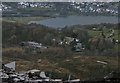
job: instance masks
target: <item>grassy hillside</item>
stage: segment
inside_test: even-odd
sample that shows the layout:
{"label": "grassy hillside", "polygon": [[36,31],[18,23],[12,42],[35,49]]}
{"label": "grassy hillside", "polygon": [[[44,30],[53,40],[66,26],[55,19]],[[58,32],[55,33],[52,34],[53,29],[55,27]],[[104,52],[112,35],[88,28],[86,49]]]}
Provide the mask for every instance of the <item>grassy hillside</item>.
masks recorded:
{"label": "grassy hillside", "polygon": [[[117,71],[118,67],[118,55],[117,57],[118,52],[118,48],[116,47],[117,49],[113,48],[117,45],[110,46],[108,50],[107,48],[109,47],[105,47],[104,50],[99,52],[99,49],[95,50],[93,50],[89,49],[89,45],[92,46],[95,44],[90,43],[90,45],[88,40],[97,36],[97,37],[101,37],[98,35],[102,32],[100,31],[93,31],[92,28],[88,28],[88,26],[78,26],[68,27],[61,30],[61,33],[60,31],[56,29],[50,28],[40,25],[33,24],[29,25],[24,24],[20,23],[3,22],[3,41],[3,63],[6,63],[11,61],[15,61],[17,62],[16,66],[16,70],[19,71],[23,71],[31,69],[35,69],[35,68],[52,73],[55,76],[59,78],[63,78],[69,75],[70,74],[77,78],[84,79],[89,79],[93,80],[94,79],[98,79],[102,78],[109,73],[113,71]],[[67,36],[80,38],[82,41],[86,46],[86,47],[85,51],[81,52],[76,52],[72,51],[70,46],[68,45],[59,46],[59,45],[51,40],[55,38],[55,39],[59,41],[61,38],[61,40],[65,38]],[[32,41],[41,42],[44,46],[48,46],[50,48],[41,50],[41,53],[37,53],[35,50],[27,48],[28,47],[23,47],[19,44],[23,41]],[[114,36],[117,40],[117,35],[118,35],[117,31],[118,31],[114,24],[111,27],[112,30],[114,26],[115,28],[115,36]],[[100,43],[100,47],[98,48],[102,48],[105,44],[104,43]],[[108,64],[103,64],[98,62],[98,61],[102,61],[107,63]],[[107,35],[107,30],[109,30],[109,28],[107,28],[105,32],[106,32]],[[89,27],[93,26],[94,25],[89,25]],[[98,27],[101,25],[97,25]],[[88,49],[87,47],[88,44]],[[76,35],[77,33],[77,37]]]}
{"label": "grassy hillside", "polygon": [[[107,56],[109,55],[103,56],[97,56],[93,55],[93,56],[77,54],[74,54],[69,57],[63,58],[65,57],[59,58],[59,56],[56,56],[56,61],[54,58],[50,58],[48,57],[53,57],[56,55],[49,55],[49,56],[41,54],[33,55],[32,54],[26,57],[25,55],[23,59],[21,54],[15,56],[14,54],[11,55],[3,55],[3,59],[4,63],[6,63],[12,61],[16,61],[17,65],[16,63],[16,70],[19,71],[25,71],[30,69],[34,69],[36,68],[44,71],[53,72],[57,72],[57,75],[59,78],[63,76],[59,76],[59,74],[70,74],[77,78],[79,78],[83,80],[92,79],[99,79],[103,77],[109,73],[113,71],[116,71],[118,68],[118,57],[116,56]],[[109,63],[106,65],[96,62],[98,61],[103,61]]]}

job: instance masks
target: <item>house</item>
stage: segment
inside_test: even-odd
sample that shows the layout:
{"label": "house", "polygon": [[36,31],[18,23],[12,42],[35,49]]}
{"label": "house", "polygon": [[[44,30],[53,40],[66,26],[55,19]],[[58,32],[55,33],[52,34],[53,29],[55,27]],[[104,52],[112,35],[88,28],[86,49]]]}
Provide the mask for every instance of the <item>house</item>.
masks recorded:
{"label": "house", "polygon": [[27,46],[33,48],[48,48],[44,46],[42,46],[42,43],[32,42],[34,41],[29,41],[27,42],[22,42],[20,43],[22,47],[23,46]]}
{"label": "house", "polygon": [[74,46],[75,48],[76,53],[77,52],[82,51],[82,43],[78,43]]}
{"label": "house", "polygon": [[79,52],[85,49],[83,44],[81,43],[79,39],[75,38],[74,37],[74,41],[72,41],[70,45],[72,46],[72,50],[78,52]]}
{"label": "house", "polygon": [[70,44],[73,40],[74,42],[74,38],[70,37],[64,37],[66,38],[62,41],[67,45],[71,45]]}
{"label": "house", "polygon": [[20,45],[26,50],[24,51],[30,52],[36,54],[37,53],[41,53],[43,51],[40,51],[48,48],[48,47],[42,45],[42,43],[39,43],[31,41],[26,41],[28,42],[21,42]]}

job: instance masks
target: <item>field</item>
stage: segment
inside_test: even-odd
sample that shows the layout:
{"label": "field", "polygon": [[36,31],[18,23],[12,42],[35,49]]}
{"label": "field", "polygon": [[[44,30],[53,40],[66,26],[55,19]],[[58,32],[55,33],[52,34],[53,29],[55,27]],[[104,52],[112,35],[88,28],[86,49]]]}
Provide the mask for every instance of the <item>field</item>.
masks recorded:
{"label": "field", "polygon": [[2,20],[5,21],[15,22],[20,23],[24,23],[25,24],[33,20],[34,21],[41,20],[49,18],[50,17],[44,17],[40,16],[36,17],[38,16],[34,17],[2,17]]}
{"label": "field", "polygon": [[[94,37],[95,36],[99,36],[101,32],[102,31],[98,31],[90,30],[88,32],[90,36]],[[115,33],[114,38],[120,40],[119,37],[119,31],[117,30],[115,30]],[[103,31],[107,34],[105,35],[109,35],[108,30],[110,29],[107,29]]]}
{"label": "field", "polygon": [[[6,63],[10,61],[16,61],[16,70],[19,71],[26,71],[30,69],[35,69],[35,68],[39,69],[43,71],[52,72],[57,72],[57,75],[59,78],[64,76],[59,76],[59,74],[64,74],[62,75],[69,74],[67,75],[71,74],[75,77],[78,78],[82,79],[80,80],[96,79],[96,80],[101,78],[108,74],[112,71],[113,71],[117,70],[118,66],[117,63],[118,65],[118,56],[107,56],[109,55],[104,56],[100,56],[90,55],[92,56],[87,55],[83,55],[78,53],[74,53],[72,56],[65,58],[61,57],[63,58],[58,58],[55,60],[53,60],[48,57],[48,59],[44,54],[43,56],[39,55],[38,55],[35,59],[35,55],[31,55],[28,57],[33,59],[32,60],[28,60],[24,59],[16,58],[18,56],[14,57],[4,57],[3,55],[3,61]],[[97,61],[103,61],[107,63],[107,64],[98,63]],[[34,58],[32,58],[33,56]]]}

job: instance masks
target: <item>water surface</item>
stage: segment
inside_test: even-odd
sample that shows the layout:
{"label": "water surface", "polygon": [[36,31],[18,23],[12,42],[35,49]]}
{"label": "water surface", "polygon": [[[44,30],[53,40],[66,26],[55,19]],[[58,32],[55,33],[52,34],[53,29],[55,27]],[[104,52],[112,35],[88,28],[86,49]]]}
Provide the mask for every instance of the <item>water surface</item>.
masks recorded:
{"label": "water surface", "polygon": [[66,26],[76,25],[80,24],[81,25],[96,24],[105,23],[118,23],[118,18],[115,16],[70,16],[66,17],[59,17],[47,19],[39,21],[31,21],[28,23],[33,23],[40,24],[50,27],[55,27],[53,28],[61,27],[62,28]]}

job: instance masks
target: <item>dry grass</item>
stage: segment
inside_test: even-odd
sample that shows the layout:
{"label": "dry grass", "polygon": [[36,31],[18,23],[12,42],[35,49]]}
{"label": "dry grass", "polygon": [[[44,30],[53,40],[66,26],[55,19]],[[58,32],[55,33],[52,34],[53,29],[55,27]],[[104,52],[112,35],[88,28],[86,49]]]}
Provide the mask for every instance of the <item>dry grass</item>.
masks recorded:
{"label": "dry grass", "polygon": [[3,48],[2,51],[5,52],[21,52],[25,51],[21,48],[17,47],[11,47],[7,48]]}
{"label": "dry grass", "polygon": [[64,48],[57,47],[53,48],[55,47],[50,47],[50,48],[43,50],[41,50],[45,53],[52,53],[50,52],[54,53],[58,53],[56,54],[61,53],[65,53],[65,52]]}
{"label": "dry grass", "polygon": [[[75,54],[70,57],[64,58],[62,59],[61,57],[60,59],[57,63],[57,61],[51,61],[51,59],[47,57],[45,58],[36,58],[32,60],[28,61],[30,60],[18,59],[20,58],[15,59],[11,57],[12,58],[8,57],[4,57],[3,55],[3,62],[5,63],[10,62],[16,60],[16,70],[19,71],[26,71],[30,69],[39,69],[43,71],[57,72],[60,73],[69,73],[77,77],[77,78],[84,79],[88,79],[89,77],[93,78],[91,77],[96,77],[97,75],[101,75],[98,77],[102,76],[101,77],[107,74],[108,72],[116,70],[118,67],[118,57],[116,56],[94,56],[96,55],[90,56],[78,54]],[[97,60],[107,62],[108,64],[106,65],[96,62],[99,61]],[[62,49],[57,48],[55,49],[50,49],[50,52],[56,50],[57,50],[56,52]],[[9,52],[12,49],[13,51],[13,48],[10,48],[9,47]],[[14,48],[14,50],[17,50],[15,48]],[[55,56],[51,56],[49,57],[53,57]],[[18,49],[20,49],[19,47]],[[7,48],[6,50],[8,50]]]}

